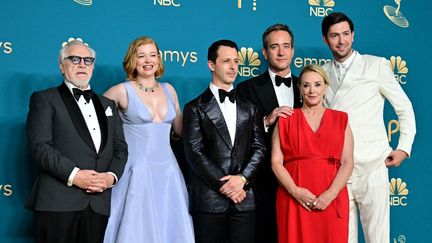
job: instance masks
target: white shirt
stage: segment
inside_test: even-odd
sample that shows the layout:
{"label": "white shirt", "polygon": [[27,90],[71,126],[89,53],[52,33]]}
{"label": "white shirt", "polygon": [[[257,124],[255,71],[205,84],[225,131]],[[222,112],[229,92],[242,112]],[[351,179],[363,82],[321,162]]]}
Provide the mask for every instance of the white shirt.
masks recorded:
{"label": "white shirt", "polygon": [[[87,102],[83,96],[81,96],[77,102],[86,123],[88,129],[92,138],[92,140],[96,149],[96,153],[99,150],[101,141],[101,133],[95,108],[94,107],[93,102],[91,99],[87,104]],[[65,81],[65,83],[72,94],[73,96],[73,93],[72,88],[78,88],[69,82]],[[85,90],[90,90],[90,84],[87,89]],[[76,101],[75,97],[74,100]]]}
{"label": "white shirt", "polygon": [[[291,87],[287,87],[285,84],[281,84],[278,88],[275,81],[275,75],[276,75],[269,67],[268,71],[276,94],[276,96],[279,106],[285,106],[294,107],[294,98],[293,83],[291,83]],[[289,74],[282,78],[286,78],[291,77],[291,71]]]}
{"label": "white shirt", "polygon": [[[86,124],[91,136],[97,152],[98,152],[100,147],[101,141],[101,133],[95,108],[92,99],[88,103],[83,96],[81,96],[78,101],[74,98],[78,105],[84,118]],[[71,173],[68,179],[67,185],[72,187],[74,178],[80,169],[76,166]],[[74,97],[73,93],[72,89],[77,87],[70,82],[64,81],[64,82],[72,94]],[[117,176],[111,172],[106,172],[110,174],[115,178],[114,185],[118,180]],[[90,89],[90,85],[89,85],[87,89]]]}
{"label": "white shirt", "polygon": [[[236,129],[236,123],[237,113],[236,102],[235,100],[233,104],[227,97],[222,104],[220,101],[219,96],[219,88],[212,83],[210,83],[209,87],[217,102],[220,108],[227,126],[229,134],[231,139],[232,145],[234,145]],[[232,90],[233,90],[233,86],[231,86],[228,91],[228,92]]]}
{"label": "white shirt", "polygon": [[355,51],[354,50],[350,56],[349,56],[347,60],[346,59],[343,63],[337,62],[335,59],[335,69],[338,76],[338,80],[336,80],[340,83],[342,83],[346,74],[346,73],[353,62],[357,52]]}
{"label": "white shirt", "polygon": [[[269,67],[268,72],[270,77],[275,91],[276,97],[279,107],[281,106],[285,106],[294,107],[294,97],[293,82],[291,79],[291,87],[287,87],[284,83],[279,86],[276,85],[275,77],[276,75]],[[263,117],[263,119],[264,129],[267,134],[269,128],[265,124],[265,118],[267,117]],[[290,72],[289,74],[282,78],[285,78],[292,77]]]}

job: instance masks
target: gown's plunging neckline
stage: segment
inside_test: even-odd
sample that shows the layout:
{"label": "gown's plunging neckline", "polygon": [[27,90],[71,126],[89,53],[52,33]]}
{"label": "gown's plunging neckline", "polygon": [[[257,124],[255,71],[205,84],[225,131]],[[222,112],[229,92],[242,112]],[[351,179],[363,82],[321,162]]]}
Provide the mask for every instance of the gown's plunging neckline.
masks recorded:
{"label": "gown's plunging neckline", "polygon": [[168,94],[167,94],[165,89],[161,86],[163,85],[159,85],[162,89],[165,96],[166,106],[166,111],[163,117],[160,121],[157,121],[153,118],[155,118],[155,114],[151,113],[146,103],[143,99],[141,99],[138,92],[140,92],[139,90],[133,89],[135,92],[140,103],[145,109],[151,118],[151,122],[154,123],[162,123],[166,122],[166,119],[169,111]]}

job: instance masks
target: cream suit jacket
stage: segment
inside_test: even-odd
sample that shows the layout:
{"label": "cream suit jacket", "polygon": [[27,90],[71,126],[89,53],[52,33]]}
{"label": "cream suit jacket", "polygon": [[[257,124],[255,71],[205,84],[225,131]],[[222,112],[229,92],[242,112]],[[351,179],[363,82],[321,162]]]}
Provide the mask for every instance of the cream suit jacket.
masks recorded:
{"label": "cream suit jacket", "polygon": [[389,101],[397,114],[400,127],[400,135],[397,148],[403,150],[410,156],[412,146],[416,131],[414,113],[411,102],[395,78],[390,66],[389,61],[384,58],[370,55],[361,55],[357,53],[344,78],[343,82],[337,90],[332,82],[337,82],[337,75],[335,67],[335,61],[333,60],[323,66],[329,77],[331,82],[330,86],[327,90],[324,103],[328,107],[333,109],[347,112],[349,116],[349,121],[354,137],[354,155],[355,165],[351,178],[365,174],[377,168],[384,163],[385,159],[392,150],[388,142],[383,114],[385,99]]}

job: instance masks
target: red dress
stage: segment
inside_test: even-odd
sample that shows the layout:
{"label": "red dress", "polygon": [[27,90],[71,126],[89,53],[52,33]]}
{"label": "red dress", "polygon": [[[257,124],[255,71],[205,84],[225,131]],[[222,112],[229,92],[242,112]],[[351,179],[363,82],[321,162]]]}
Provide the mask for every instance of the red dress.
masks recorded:
{"label": "red dress", "polygon": [[[284,157],[284,166],[297,186],[306,188],[317,196],[329,188],[338,171],[344,142],[344,136],[348,118],[346,113],[328,109],[323,114],[320,126],[316,132],[311,129],[301,109],[296,109],[293,115],[286,118],[279,118],[279,134],[281,147]],[[298,203],[283,187],[279,186],[276,201],[278,233],[279,243],[348,243],[348,224],[349,204],[346,186],[324,211],[313,210],[309,212]]]}

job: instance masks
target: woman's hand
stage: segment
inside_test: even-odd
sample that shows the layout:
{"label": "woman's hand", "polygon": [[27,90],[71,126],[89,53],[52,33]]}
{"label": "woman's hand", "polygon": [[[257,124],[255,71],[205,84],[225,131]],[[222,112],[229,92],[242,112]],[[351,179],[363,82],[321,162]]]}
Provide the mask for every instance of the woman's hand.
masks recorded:
{"label": "woman's hand", "polygon": [[307,189],[306,188],[298,187],[291,193],[291,194],[293,198],[295,198],[306,210],[311,211],[311,207],[314,201],[316,200],[316,196]]}
{"label": "woman's hand", "polygon": [[316,198],[316,200],[312,203],[311,208],[315,210],[321,210],[321,211],[326,209],[334,199],[335,197],[332,193],[327,190],[328,191],[325,191],[320,195]]}

